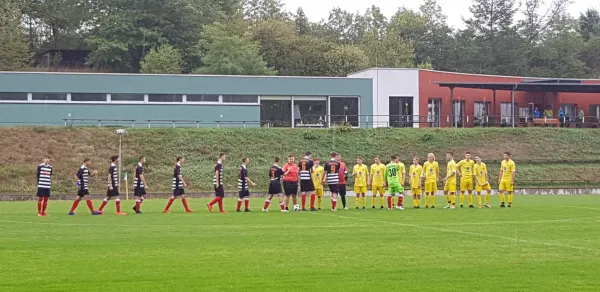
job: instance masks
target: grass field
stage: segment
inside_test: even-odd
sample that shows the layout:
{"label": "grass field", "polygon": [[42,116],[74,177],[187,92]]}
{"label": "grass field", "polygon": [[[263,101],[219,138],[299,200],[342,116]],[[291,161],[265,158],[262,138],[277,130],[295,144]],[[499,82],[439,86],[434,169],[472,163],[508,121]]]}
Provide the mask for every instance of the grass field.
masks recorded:
{"label": "grass field", "polygon": [[[181,202],[175,202],[172,214],[161,214],[164,200],[149,200],[145,202],[143,215],[114,216],[114,204],[107,205],[105,216],[90,216],[80,204],[78,216],[67,216],[71,201],[51,201],[48,210],[52,217],[36,217],[35,202],[0,202],[0,291],[320,291],[599,291],[600,277],[600,196],[517,196],[513,208],[498,208],[498,196],[492,196],[493,209],[409,209],[402,211],[364,210],[279,213],[276,204],[269,213],[259,213],[263,200],[252,200],[253,213],[232,213],[236,201],[227,198],[226,204],[229,214],[209,214],[205,208],[206,200],[192,199],[189,204],[198,212],[191,214],[182,213]],[[129,211],[134,201],[124,201],[124,208]],[[443,205],[443,198],[438,198],[438,208]]]}

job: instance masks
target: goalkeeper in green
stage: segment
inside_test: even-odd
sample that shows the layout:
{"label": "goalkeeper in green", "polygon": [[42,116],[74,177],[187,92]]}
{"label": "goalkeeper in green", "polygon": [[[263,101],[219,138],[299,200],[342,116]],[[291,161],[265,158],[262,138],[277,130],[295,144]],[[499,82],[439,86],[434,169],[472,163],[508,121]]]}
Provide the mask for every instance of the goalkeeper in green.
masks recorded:
{"label": "goalkeeper in green", "polygon": [[389,191],[389,195],[387,199],[388,205],[388,210],[393,210],[393,197],[397,194],[399,194],[398,203],[397,209],[404,210],[402,206],[403,196],[403,188],[398,178],[400,171],[398,163],[398,158],[396,155],[392,155],[391,158],[392,161],[387,165],[386,164],[386,169],[384,177]]}

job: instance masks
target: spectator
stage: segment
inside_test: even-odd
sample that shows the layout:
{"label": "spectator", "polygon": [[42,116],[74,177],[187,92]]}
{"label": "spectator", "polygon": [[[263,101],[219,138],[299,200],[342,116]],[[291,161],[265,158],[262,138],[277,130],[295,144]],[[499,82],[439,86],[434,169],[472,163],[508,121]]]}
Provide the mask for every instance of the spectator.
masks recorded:
{"label": "spectator", "polygon": [[583,109],[579,109],[578,114],[578,119],[580,124],[579,127],[583,127],[584,117],[584,113]]}
{"label": "spectator", "polygon": [[538,108],[539,107],[535,107],[533,113],[533,117],[536,119],[541,118],[541,113]]}
{"label": "spectator", "polygon": [[564,127],[566,122],[566,117],[565,112],[562,106],[561,108],[560,106],[558,114],[559,116],[559,120],[561,124],[561,127]]}
{"label": "spectator", "polygon": [[551,108],[549,107],[551,106],[547,106],[545,110],[544,111],[544,117],[548,118],[552,118],[553,116],[553,112]]}

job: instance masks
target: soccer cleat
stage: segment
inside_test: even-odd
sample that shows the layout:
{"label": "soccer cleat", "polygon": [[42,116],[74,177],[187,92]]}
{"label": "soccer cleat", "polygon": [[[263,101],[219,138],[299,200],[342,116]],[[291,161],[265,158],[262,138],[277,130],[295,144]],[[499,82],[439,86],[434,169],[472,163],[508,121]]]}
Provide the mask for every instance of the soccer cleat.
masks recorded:
{"label": "soccer cleat", "polygon": [[127,215],[127,213],[119,212],[117,213],[116,214],[116,215],[123,216]]}
{"label": "soccer cleat", "polygon": [[346,211],[350,209],[346,208],[348,207],[344,207],[343,210],[347,210]]}
{"label": "soccer cleat", "polygon": [[42,216],[50,216],[48,213],[44,212],[43,211]]}
{"label": "soccer cleat", "polygon": [[448,205],[443,208],[445,209],[450,209],[451,207],[451,205]]}
{"label": "soccer cleat", "polygon": [[38,213],[38,214],[39,217],[43,217],[44,215],[40,213]]}
{"label": "soccer cleat", "polygon": [[397,206],[396,209],[399,210],[403,210],[405,209],[401,206]]}
{"label": "soccer cleat", "polygon": [[144,213],[140,211],[136,211],[135,214],[139,214],[140,215]]}
{"label": "soccer cleat", "polygon": [[249,209],[245,209],[244,212],[251,212],[251,210]]}
{"label": "soccer cleat", "polygon": [[136,211],[136,207],[134,205],[132,209],[134,211]]}
{"label": "soccer cleat", "polygon": [[413,209],[416,209],[418,207],[414,206],[413,205]]}
{"label": "soccer cleat", "polygon": [[430,207],[427,205],[424,207],[427,209]]}
{"label": "soccer cleat", "polygon": [[390,211],[394,209],[392,208],[388,208],[389,211],[390,209]]}
{"label": "soccer cleat", "polygon": [[286,213],[290,211],[286,209],[287,210],[281,210],[281,212]]}
{"label": "soccer cleat", "polygon": [[102,215],[104,214],[100,211],[96,211],[92,212],[92,215]]}
{"label": "soccer cleat", "polygon": [[319,208],[318,207],[318,211],[321,211],[323,209]]}
{"label": "soccer cleat", "polygon": [[317,211],[317,209],[313,207],[313,208],[310,209],[310,211],[315,212],[313,211]]}
{"label": "soccer cleat", "polygon": [[211,213],[213,212],[213,206],[209,204],[207,204],[208,211]]}
{"label": "soccer cleat", "polygon": [[481,209],[482,207],[482,205],[479,205],[478,208]]}
{"label": "soccer cleat", "polygon": [[336,212],[338,210],[336,209],[331,209],[331,211]]}
{"label": "soccer cleat", "polygon": [[163,213],[168,214],[172,213],[170,211],[165,209],[164,211],[163,209]]}
{"label": "soccer cleat", "polygon": [[227,214],[227,211],[223,210],[220,210],[219,213],[223,214]]}
{"label": "soccer cleat", "polygon": [[501,204],[500,207],[503,208],[505,207],[505,204]]}
{"label": "soccer cleat", "polygon": [[262,209],[262,212],[268,212],[268,209]]}
{"label": "soccer cleat", "polygon": [[104,215],[103,211],[101,210],[95,212],[99,213],[96,215]]}
{"label": "soccer cleat", "polygon": [[366,210],[366,207],[364,206],[361,208],[364,210]]}
{"label": "soccer cleat", "polygon": [[236,212],[242,212],[240,209],[236,209]]}
{"label": "soccer cleat", "polygon": [[194,210],[188,209],[187,208],[186,213],[191,213],[196,212]]}
{"label": "soccer cleat", "polygon": [[474,208],[474,205],[469,205],[469,208]]}
{"label": "soccer cleat", "polygon": [[357,210],[359,210],[359,207],[357,206],[354,208]]}
{"label": "soccer cleat", "polygon": [[383,209],[386,207],[382,206],[379,208],[383,210]]}
{"label": "soccer cleat", "polygon": [[463,205],[460,205],[460,208],[463,208]]}
{"label": "soccer cleat", "polygon": [[68,215],[72,216],[77,215],[73,212],[69,212]]}
{"label": "soccer cleat", "polygon": [[288,211],[289,211],[289,207],[286,207],[285,210]]}
{"label": "soccer cleat", "polygon": [[435,206],[431,206],[432,209],[436,207]]}
{"label": "soccer cleat", "polygon": [[302,212],[308,211],[305,209],[301,209]]}
{"label": "soccer cleat", "polygon": [[451,209],[455,209],[455,207],[456,206],[452,205],[448,208]]}
{"label": "soccer cleat", "polygon": [[509,205],[506,207],[511,208],[511,204],[507,204]]}
{"label": "soccer cleat", "polygon": [[374,206],[372,206],[372,209],[376,209],[376,207]]}
{"label": "soccer cleat", "polygon": [[484,207],[487,208],[491,208],[491,204],[490,206],[487,202],[485,205],[484,203]]}
{"label": "soccer cleat", "polygon": [[416,209],[420,209],[420,206],[416,206]]}

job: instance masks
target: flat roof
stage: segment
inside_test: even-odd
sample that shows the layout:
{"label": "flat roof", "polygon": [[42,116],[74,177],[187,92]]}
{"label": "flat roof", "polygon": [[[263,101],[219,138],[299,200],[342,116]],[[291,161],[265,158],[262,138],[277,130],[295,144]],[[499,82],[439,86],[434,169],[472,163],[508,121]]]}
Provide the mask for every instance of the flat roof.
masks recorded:
{"label": "flat roof", "polygon": [[508,83],[486,82],[434,82],[432,83],[437,84],[441,87],[456,88],[486,89],[491,90],[522,91],[527,92],[561,92],[584,93],[600,93],[600,84],[584,84],[570,80],[573,82],[558,82],[550,83],[540,82]]}

